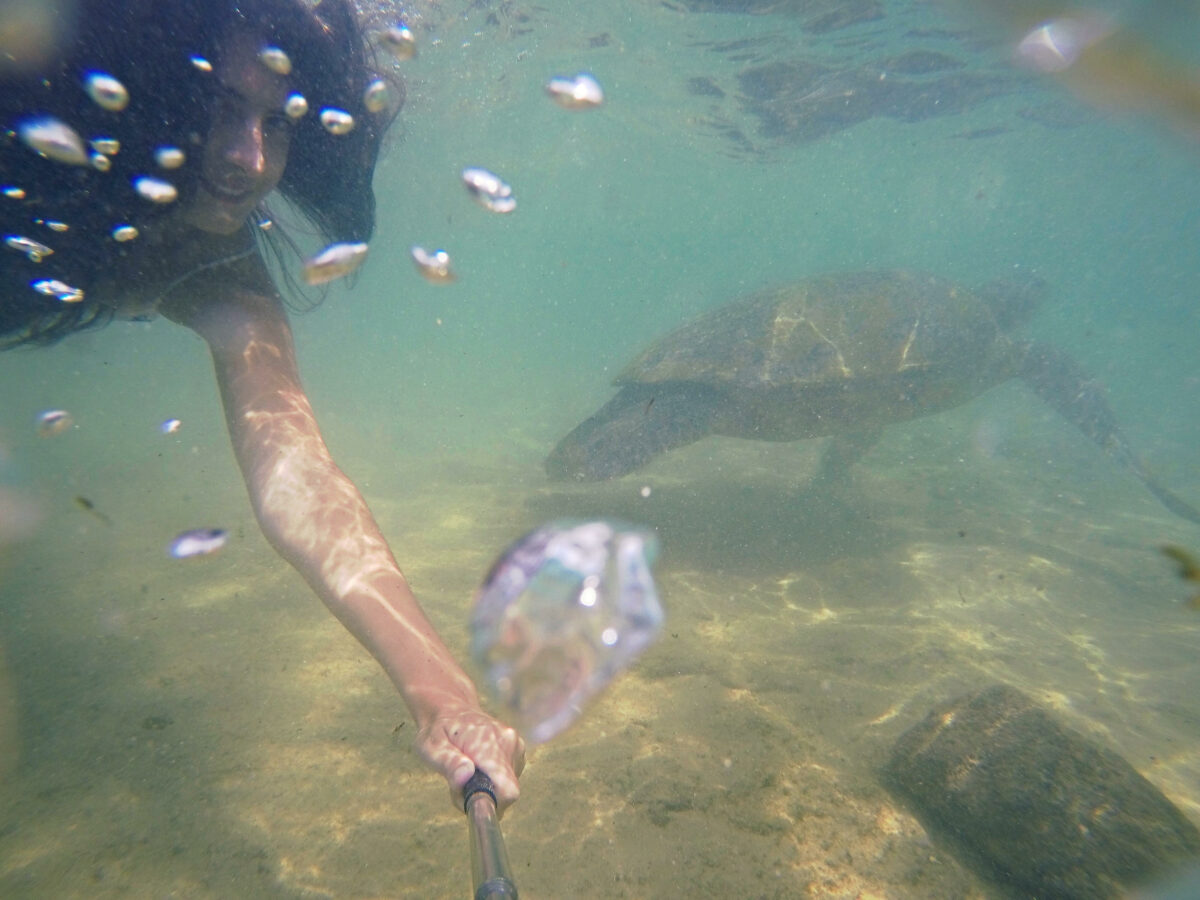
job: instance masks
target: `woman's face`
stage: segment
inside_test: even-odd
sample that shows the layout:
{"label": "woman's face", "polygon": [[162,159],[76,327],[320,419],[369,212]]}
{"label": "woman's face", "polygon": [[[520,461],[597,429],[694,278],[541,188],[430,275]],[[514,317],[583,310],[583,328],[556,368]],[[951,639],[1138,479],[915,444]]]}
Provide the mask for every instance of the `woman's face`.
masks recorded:
{"label": "woman's face", "polygon": [[231,234],[237,231],[257,204],[276,187],[286,165],[292,125],[283,108],[289,91],[286,79],[269,68],[258,58],[264,42],[250,32],[235,32],[213,74],[219,86],[212,121],[202,152],[200,178],[197,193],[181,214],[186,224],[209,233]]}

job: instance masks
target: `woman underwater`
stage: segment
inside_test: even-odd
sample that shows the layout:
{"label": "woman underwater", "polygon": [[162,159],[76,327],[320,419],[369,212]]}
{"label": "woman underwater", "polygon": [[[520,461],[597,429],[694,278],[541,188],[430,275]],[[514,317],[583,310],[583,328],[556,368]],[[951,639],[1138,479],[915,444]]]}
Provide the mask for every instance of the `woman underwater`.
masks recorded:
{"label": "woman underwater", "polygon": [[501,809],[516,801],[525,745],[516,732],[482,712],[474,687],[428,622],[358,490],[331,459],[299,377],[287,314],[263,256],[268,247],[278,258],[287,241],[267,220],[262,202],[275,187],[331,242],[366,242],[374,228],[373,171],[383,133],[397,109],[369,67],[369,53],[347,0],[129,0],[83,0],[42,57],[0,61],[0,221],[6,244],[0,251],[0,341],[5,347],[48,342],[115,318],[160,314],[197,332],[211,351],[231,439],[263,534],[385,669],[418,724],[417,751],[449,781],[453,799],[478,765],[492,777]]}

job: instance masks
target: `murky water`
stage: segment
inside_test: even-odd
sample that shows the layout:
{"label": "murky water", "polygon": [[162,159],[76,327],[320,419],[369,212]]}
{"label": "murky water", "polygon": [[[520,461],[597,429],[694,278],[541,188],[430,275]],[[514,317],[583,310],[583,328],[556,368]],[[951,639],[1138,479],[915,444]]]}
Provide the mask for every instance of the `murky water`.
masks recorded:
{"label": "murky water", "polygon": [[[416,25],[422,50],[408,68],[409,101],[377,172],[381,224],[360,282],[294,322],[305,380],[336,458],[361,488],[433,621],[464,660],[471,594],[497,552],[520,533],[557,516],[606,515],[654,526],[663,544],[658,580],[668,615],[662,639],[566,733],[531,753],[521,799],[503,825],[523,897],[984,897],[990,889],[938,847],[877,782],[893,740],[940,700],[998,681],[1017,686],[1129,761],[1192,818],[1200,820],[1200,622],[1160,543],[1200,548],[1200,530],[1168,513],[1130,476],[1016,382],[944,415],[892,428],[835,493],[811,489],[820,443],[769,444],[710,437],[617,482],[552,485],[540,466],[555,441],[612,394],[607,381],[644,344],[688,318],[759,286],[830,270],[904,266],[979,284],[1019,266],[1037,270],[1053,290],[1027,333],[1066,348],[1103,381],[1127,435],[1161,481],[1197,504],[1197,149],[1155,122],[1098,111],[1006,65],[1002,49],[935,6],[886,3],[884,19],[818,33],[804,17],[721,15],[632,0],[597,5],[434,7]],[[0,895],[15,897],[455,897],[469,894],[466,823],[409,749],[413,724],[381,672],[259,536],[233,461],[203,345],[159,320],[74,337],[55,347],[0,356],[2,483],[36,502],[43,520],[31,537],[0,549],[0,622],[10,704],[0,841]],[[605,85],[606,106],[577,114],[557,108],[541,91],[546,78],[588,69]],[[518,210],[498,217],[471,203],[457,179],[464,165],[485,165],[513,185]],[[228,528],[231,542],[213,557],[173,561],[164,547],[180,530]],[[447,247],[461,275],[455,285],[426,284],[407,259],[411,244]],[[36,437],[36,413],[68,408],[79,426],[53,440]],[[902,91],[872,94],[863,75],[887,62]],[[854,90],[853,112],[825,101]],[[184,423],[175,435],[157,430],[172,415]],[[111,525],[78,506],[85,496]]]}

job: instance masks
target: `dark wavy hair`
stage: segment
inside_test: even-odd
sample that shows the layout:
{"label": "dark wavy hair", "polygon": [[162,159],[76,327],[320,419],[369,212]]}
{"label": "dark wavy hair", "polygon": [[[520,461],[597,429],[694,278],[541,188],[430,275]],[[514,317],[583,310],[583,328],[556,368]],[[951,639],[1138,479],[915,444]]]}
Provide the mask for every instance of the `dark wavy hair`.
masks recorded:
{"label": "dark wavy hair", "polygon": [[[137,273],[154,268],[149,254],[164,252],[146,239],[177,204],[187,204],[197,191],[199,160],[217,95],[209,63],[216,65],[232,29],[248,27],[291,59],[290,88],[306,97],[310,111],[297,122],[279,190],[330,241],[366,241],[373,233],[375,204],[371,181],[382,138],[399,103],[372,114],[364,106],[364,88],[375,78],[374,59],[347,0],[324,0],[314,5],[303,0],[80,0],[77,13],[51,57],[33,70],[0,69],[0,230],[7,246],[0,247],[0,347],[54,341],[74,331],[109,321],[115,300],[91,290],[105,275]],[[100,166],[59,161],[35,152],[22,138],[22,129],[39,120],[63,122],[81,136],[91,154],[99,138],[119,141],[119,151],[102,155]],[[115,77],[128,91],[129,103],[120,111],[109,110],[88,95],[88,78],[97,72]],[[179,192],[176,204],[156,204],[139,195],[132,183],[145,174],[168,180]],[[322,126],[318,113],[327,106],[352,114],[356,126],[346,135],[333,135]],[[155,152],[164,147],[182,148],[187,160],[179,169],[165,171],[156,163]],[[49,288],[40,292],[32,285],[55,281],[83,291],[83,299],[74,303]],[[125,225],[137,228],[141,238],[117,241],[114,229]],[[52,254],[40,253],[21,237],[51,248]],[[392,97],[402,100],[402,91],[392,82]]]}

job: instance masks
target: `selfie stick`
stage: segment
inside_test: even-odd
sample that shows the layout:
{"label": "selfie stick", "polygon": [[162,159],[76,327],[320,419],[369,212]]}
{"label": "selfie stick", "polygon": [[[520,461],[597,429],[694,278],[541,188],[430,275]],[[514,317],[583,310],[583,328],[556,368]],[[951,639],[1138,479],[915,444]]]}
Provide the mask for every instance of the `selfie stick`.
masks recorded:
{"label": "selfie stick", "polygon": [[518,898],[518,890],[511,877],[510,866],[501,832],[493,783],[487,774],[477,768],[463,788],[464,804],[470,827],[470,847],[474,900],[486,900],[490,898]]}

